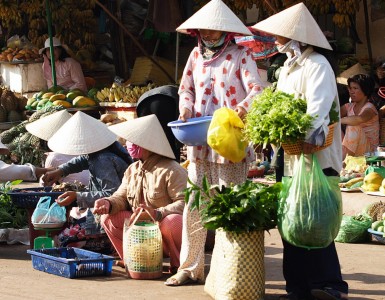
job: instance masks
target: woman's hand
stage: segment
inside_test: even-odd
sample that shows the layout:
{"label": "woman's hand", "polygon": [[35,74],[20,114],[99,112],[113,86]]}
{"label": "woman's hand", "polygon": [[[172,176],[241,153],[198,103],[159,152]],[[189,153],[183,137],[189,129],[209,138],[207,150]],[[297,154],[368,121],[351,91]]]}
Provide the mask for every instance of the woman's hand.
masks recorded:
{"label": "woman's hand", "polygon": [[235,110],[235,111],[242,120],[243,120],[247,113],[247,112],[243,107],[239,106],[237,106]]}
{"label": "woman's hand", "polygon": [[192,113],[189,109],[185,108],[182,108],[180,112],[180,114],[179,119],[183,121],[184,122],[188,121],[186,120],[192,117]]}
{"label": "woman's hand", "polygon": [[110,210],[111,206],[111,205],[110,201],[105,198],[101,198],[101,199],[96,200],[94,204],[93,214],[100,214],[98,215],[108,214]]}
{"label": "woman's hand", "polygon": [[60,180],[63,176],[63,171],[60,169],[54,169],[56,170],[46,172],[43,176],[42,179],[44,186],[51,186]]}
{"label": "woman's hand", "polygon": [[318,145],[311,144],[304,142],[303,145],[303,153],[306,154],[312,154],[314,152],[314,148],[318,147],[316,146]]}
{"label": "woman's hand", "polygon": [[74,202],[77,198],[76,192],[74,191],[67,191],[62,194],[58,196],[58,197],[55,201],[57,202],[59,206],[68,206]]}

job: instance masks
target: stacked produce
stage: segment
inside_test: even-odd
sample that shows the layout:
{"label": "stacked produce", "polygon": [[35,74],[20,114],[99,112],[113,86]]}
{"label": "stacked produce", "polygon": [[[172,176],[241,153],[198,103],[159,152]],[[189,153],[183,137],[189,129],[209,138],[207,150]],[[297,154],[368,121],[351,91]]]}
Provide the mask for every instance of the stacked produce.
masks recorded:
{"label": "stacked produce", "polygon": [[384,179],[379,173],[375,172],[372,172],[364,176],[363,185],[360,187],[366,192],[373,192],[380,191],[381,186],[382,188],[383,179]]}
{"label": "stacked produce", "polygon": [[8,89],[4,87],[0,87],[0,123],[5,122],[14,122],[21,121],[23,118],[24,105],[25,107],[27,100],[25,97],[20,97],[18,96]]}
{"label": "stacked produce", "polygon": [[28,100],[25,106],[26,110],[40,110],[40,109],[52,106],[61,106],[65,108],[80,108],[97,106],[98,102],[93,98],[96,94],[97,90],[96,88],[91,89],[87,94],[79,89],[65,90],[63,87],[57,86],[55,87],[51,87],[50,89],[36,93],[30,98]]}
{"label": "stacked produce", "polygon": [[51,106],[37,111],[32,114],[29,119],[24,121],[8,130],[4,131],[0,134],[0,141],[7,146],[10,151],[9,155],[2,157],[2,160],[8,163],[16,163],[21,164],[30,163],[37,166],[42,164],[44,152],[45,152],[49,149],[42,144],[39,138],[33,135],[26,130],[26,124],[53,113],[64,108],[61,106]]}
{"label": "stacked produce", "polygon": [[101,102],[116,102],[129,103],[136,104],[141,95],[157,86],[155,84],[151,83],[145,86],[120,85],[115,83],[114,82],[110,88],[106,87],[102,89],[96,93],[96,98]]}
{"label": "stacked produce", "polygon": [[11,62],[33,62],[42,61],[41,57],[38,52],[40,50],[36,47],[32,48],[17,48],[19,47],[14,48],[8,47],[1,52],[0,57],[0,61]]}

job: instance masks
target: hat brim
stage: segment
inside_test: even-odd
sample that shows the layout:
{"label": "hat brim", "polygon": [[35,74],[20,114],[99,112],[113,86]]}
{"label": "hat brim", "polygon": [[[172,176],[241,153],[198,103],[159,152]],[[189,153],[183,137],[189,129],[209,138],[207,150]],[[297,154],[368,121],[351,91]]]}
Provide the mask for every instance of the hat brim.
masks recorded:
{"label": "hat brim", "polygon": [[112,144],[117,140],[117,136],[113,132],[109,130],[107,125],[96,119],[80,111],[78,111],[64,124],[57,131],[48,141],[48,146],[51,150],[62,154],[73,155],[77,155],[88,154],[96,152],[106,148]]}
{"label": "hat brim", "polygon": [[302,2],[292,6],[252,26],[252,28],[271,34],[284,37],[304,43],[326,49],[332,50],[332,48],[319,26],[305,5]]}
{"label": "hat brim", "polygon": [[245,26],[242,22],[231,10],[225,3],[219,0],[212,0],[204,6],[188,19],[177,28],[176,31],[186,34],[189,34],[189,30],[198,29],[203,29],[219,31],[236,33],[242,35],[252,35],[251,31]]}
{"label": "hat brim", "polygon": [[139,146],[147,150],[172,159],[175,159],[175,156],[167,138],[159,121],[155,114],[146,116],[109,126],[108,128],[117,135],[125,139],[130,142]]}

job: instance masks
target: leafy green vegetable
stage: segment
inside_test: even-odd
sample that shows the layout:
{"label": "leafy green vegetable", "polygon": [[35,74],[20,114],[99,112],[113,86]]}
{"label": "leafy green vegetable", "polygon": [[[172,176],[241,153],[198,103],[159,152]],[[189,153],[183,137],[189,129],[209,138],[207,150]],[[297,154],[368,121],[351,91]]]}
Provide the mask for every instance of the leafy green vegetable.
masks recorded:
{"label": "leafy green vegetable", "polygon": [[10,181],[0,184],[0,228],[14,228],[19,229],[25,227],[28,223],[28,219],[26,210],[22,208],[16,207],[13,203],[10,196],[9,197],[8,192],[12,190],[12,186],[16,185],[22,182],[22,180],[18,180],[10,182]]}
{"label": "leafy green vegetable", "polygon": [[336,109],[336,102],[333,101],[332,106],[329,112],[329,116],[330,122],[329,120],[329,125],[335,123],[339,121],[339,113]]}
{"label": "leafy green vegetable", "polygon": [[195,192],[194,201],[191,209],[198,209],[202,218],[203,226],[208,229],[214,229],[223,228],[223,230],[236,233],[263,230],[268,230],[277,226],[277,215],[279,196],[282,187],[281,183],[276,183],[270,186],[248,180],[245,183],[228,187],[215,185],[210,185],[205,175],[202,184],[202,188],[194,184],[189,180],[190,186],[185,191],[185,200],[187,201],[192,193]]}
{"label": "leafy green vegetable", "polygon": [[307,131],[312,127],[313,117],[306,113],[307,104],[305,100],[301,99],[295,99],[294,96],[274,89],[270,87],[264,89],[264,91],[255,98],[246,118],[246,125],[244,130],[245,138],[257,145],[263,145],[264,147],[268,144],[280,145],[282,143],[292,143],[304,139]]}

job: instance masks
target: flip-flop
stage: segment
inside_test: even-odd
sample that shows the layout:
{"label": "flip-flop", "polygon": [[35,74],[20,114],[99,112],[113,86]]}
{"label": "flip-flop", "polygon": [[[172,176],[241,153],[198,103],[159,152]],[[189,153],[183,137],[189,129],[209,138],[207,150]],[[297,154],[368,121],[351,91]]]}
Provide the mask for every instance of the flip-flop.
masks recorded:
{"label": "flip-flop", "polygon": [[312,296],[313,296],[318,300],[347,300],[346,298],[342,297],[340,292],[331,288],[325,288],[323,289],[312,289],[311,292]]}
{"label": "flip-flop", "polygon": [[196,282],[196,281],[191,279],[186,272],[177,272],[176,274],[167,279],[164,283],[167,286],[178,286],[185,285],[187,284]]}

